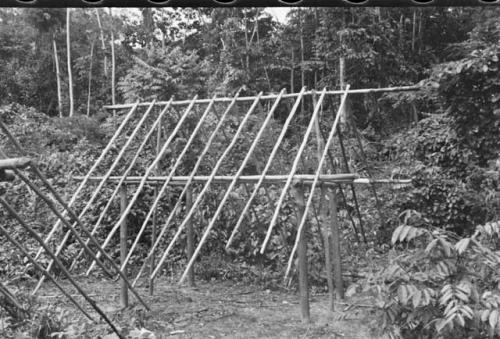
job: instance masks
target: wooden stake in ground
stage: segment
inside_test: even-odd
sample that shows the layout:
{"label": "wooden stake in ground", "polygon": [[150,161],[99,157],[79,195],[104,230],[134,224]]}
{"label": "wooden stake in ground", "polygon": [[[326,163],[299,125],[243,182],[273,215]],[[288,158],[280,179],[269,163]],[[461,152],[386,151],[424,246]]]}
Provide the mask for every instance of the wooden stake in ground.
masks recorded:
{"label": "wooden stake in ground", "polygon": [[329,199],[330,209],[330,216],[331,238],[331,244],[333,261],[335,286],[338,299],[344,299],[344,293],[341,262],[340,238],[339,223],[338,219],[337,206],[337,199],[335,191],[329,191],[328,195]]}
{"label": "wooden stake in ground", "polygon": [[[298,259],[299,285],[301,316],[303,322],[310,323],[309,289],[308,291],[308,273],[307,250],[306,227],[301,228],[300,240],[298,250]],[[305,202],[303,188],[297,184],[292,190],[294,196],[296,200],[297,208],[297,222],[299,224],[303,217],[305,210]]]}
{"label": "wooden stake in ground", "polygon": [[[120,228],[120,259],[122,263],[123,263],[127,255],[127,238],[128,234],[127,225],[127,218],[125,217],[122,222]],[[127,269],[123,270],[124,277],[122,277],[120,282],[121,288],[120,298],[121,306],[124,308],[128,307],[128,288],[125,279],[127,279]],[[120,209],[122,215],[127,207],[127,185],[122,185],[120,189]]]}
{"label": "wooden stake in ground", "polygon": [[[192,219],[190,219],[187,224],[187,254],[188,262],[193,257],[194,251],[194,232]],[[194,287],[195,285],[194,264],[188,271],[188,283],[190,287]],[[190,210],[192,206],[192,190],[193,189],[189,188],[186,194],[186,211]]]}
{"label": "wooden stake in ground", "polygon": [[325,267],[327,278],[327,282],[329,294],[329,302],[330,310],[334,311],[335,307],[334,303],[335,295],[332,267],[332,263],[331,242],[329,232],[327,213],[329,208],[329,203],[327,199],[327,191],[326,187],[322,184],[321,191],[320,207],[321,209],[321,217],[320,219],[322,224],[321,227],[323,234],[324,249],[325,261]]}

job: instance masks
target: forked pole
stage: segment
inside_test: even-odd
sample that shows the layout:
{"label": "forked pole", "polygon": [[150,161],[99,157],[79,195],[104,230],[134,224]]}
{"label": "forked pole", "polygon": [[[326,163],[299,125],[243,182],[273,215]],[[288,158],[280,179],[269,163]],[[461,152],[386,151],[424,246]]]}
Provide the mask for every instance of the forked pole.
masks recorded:
{"label": "forked pole", "polygon": [[305,92],[306,87],[303,87],[297,98],[293,107],[289,115],[284,124],[280,134],[275,144],[266,164],[256,185],[251,195],[248,199],[246,205],[241,213],[236,225],[226,245],[226,251],[230,247],[233,241],[236,234],[241,226],[246,214],[250,208],[251,205],[265,179],[266,174],[270,168],[276,154],[284,138],[290,124],[299,106]]}
{"label": "forked pole", "polygon": [[158,273],[166,258],[180,234],[183,230],[190,219],[193,215],[197,207],[203,198],[204,195],[208,190],[218,170],[224,161],[226,156],[227,156],[236,143],[246,123],[257,106],[261,96],[262,96],[262,92],[260,92],[254,101],[252,105],[245,115],[238,128],[229,146],[227,146],[224,152],[220,157],[213,169],[209,178],[205,184],[202,190],[197,197],[190,210],[188,211],[186,216],[178,228],[176,233],[165,251],[162,256],[153,273],[150,277],[151,279],[155,277]]}
{"label": "forked pole", "polygon": [[305,224],[307,218],[307,214],[312,202],[314,194],[314,191],[319,181],[319,177],[321,173],[323,165],[327,156],[329,147],[332,141],[342,114],[342,110],[344,106],[347,96],[349,92],[349,85],[347,85],[338,110],[334,123],[331,129],[328,137],[325,143],[325,147],[322,153],[321,159],[318,165],[313,183],[310,189],[310,191],[300,223],[298,227],[296,239],[294,246],[292,250],[285,275],[287,277],[291,268],[293,261],[294,256],[300,241],[302,230]]}
{"label": "forked pole", "polygon": [[224,112],[223,116],[218,122],[215,128],[212,132],[201,153],[198,157],[198,159],[184,185],[183,191],[181,193],[178,199],[176,204],[170,213],[166,221],[162,227],[154,245],[150,250],[140,269],[135,278],[133,282],[133,286],[135,286],[141,275],[149,260],[155,252],[165,233],[168,229],[170,223],[174,217],[177,211],[182,205],[182,200],[185,195],[190,187],[189,187],[194,178],[197,171],[202,162],[204,157],[209,150],[212,143],[219,130],[220,130],[226,117],[236,103],[236,99],[238,98],[240,91],[238,91],[234,97],[232,101],[228,106]]}
{"label": "forked pole", "polygon": [[[168,139],[167,139],[160,152],[146,171],[134,194],[128,203],[126,208],[121,215],[119,219],[113,227],[102,245],[103,249],[108,245],[112,237],[129,213],[146,183],[147,179],[151,172],[155,169],[157,164],[162,158],[165,153],[176,135],[187,118],[193,107],[197,98],[197,94],[192,100],[190,105],[186,109],[183,115],[175,127]],[[93,261],[90,266],[86,273],[87,276],[94,267],[96,261]]]}
{"label": "forked pole", "polygon": [[322,103],[326,93],[326,88],[324,88],[321,94],[317,104],[315,108],[307,129],[304,135],[303,140],[298,151],[284,187],[282,191],[278,201],[271,221],[264,241],[261,248],[260,253],[263,254],[268,243],[274,227],[277,221],[280,209],[292,181],[295,174],[303,152],[307,144],[308,139],[313,129],[315,120],[319,112]]}
{"label": "forked pole", "polygon": [[[271,109],[268,113],[248,151],[243,161],[221,200],[215,213],[212,217],[195,251],[191,257],[183,274],[179,282],[182,284],[195,261],[210,232],[213,228],[218,217],[237,182],[239,177],[243,172],[243,171],[251,157],[270,121],[285,91],[284,88],[276,99]],[[222,156],[223,159],[238,139],[235,137],[226,151]]]}

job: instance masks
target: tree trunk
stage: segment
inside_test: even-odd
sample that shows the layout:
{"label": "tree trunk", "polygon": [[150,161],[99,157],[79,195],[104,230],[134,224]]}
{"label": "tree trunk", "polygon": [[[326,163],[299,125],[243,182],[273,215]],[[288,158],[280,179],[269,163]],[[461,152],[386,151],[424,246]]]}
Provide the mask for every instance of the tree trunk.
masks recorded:
{"label": "tree trunk", "polygon": [[413,10],[413,17],[412,34],[412,51],[416,50],[415,49],[415,45],[416,31],[416,10]]}
{"label": "tree trunk", "polygon": [[[116,64],[115,55],[114,36],[114,32],[112,27],[111,32],[111,42],[110,40],[111,46],[112,69],[111,80],[111,84],[112,104],[114,105],[116,104],[115,87]],[[109,10],[110,12],[111,22],[113,26],[113,19],[112,15],[111,8]],[[113,110],[113,115],[115,118],[116,114],[116,110]]]}
{"label": "tree trunk", "polygon": [[58,96],[58,108],[59,116],[61,119],[63,115],[62,112],[62,95],[61,91],[60,72],[59,61],[56,42],[54,37],[53,42],[54,56],[56,71],[57,94]]}
{"label": "tree trunk", "polygon": [[103,66],[104,70],[104,74],[106,78],[108,74],[107,58],[106,51],[106,46],[105,42],[104,33],[101,22],[99,12],[99,8],[96,8],[96,13],[98,24],[98,25],[100,32],[100,37],[103,51],[104,55],[104,64]]}
{"label": "tree trunk", "polygon": [[[302,15],[302,11],[299,7],[299,15],[300,33],[300,37],[301,57],[301,67],[300,65],[301,71],[301,87],[302,89],[305,85],[305,80],[304,59],[304,45],[303,28]],[[304,115],[304,100],[302,100],[301,103],[301,112],[302,118]]]}
{"label": "tree trunk", "polygon": [[90,110],[91,92],[91,88],[92,74],[93,58],[94,46],[94,42],[93,40],[91,44],[90,59],[89,74],[88,85],[88,89],[87,108],[87,116],[90,116]]}
{"label": "tree trunk", "polygon": [[66,33],[67,51],[67,56],[68,72],[69,92],[70,106],[69,115],[71,118],[74,114],[74,102],[73,87],[73,83],[71,67],[71,50],[70,27],[70,8],[67,8],[66,13],[66,26],[67,35]]}
{"label": "tree trunk", "polygon": [[293,93],[294,93],[294,54],[293,45],[291,49],[292,50],[290,70],[290,92]]}

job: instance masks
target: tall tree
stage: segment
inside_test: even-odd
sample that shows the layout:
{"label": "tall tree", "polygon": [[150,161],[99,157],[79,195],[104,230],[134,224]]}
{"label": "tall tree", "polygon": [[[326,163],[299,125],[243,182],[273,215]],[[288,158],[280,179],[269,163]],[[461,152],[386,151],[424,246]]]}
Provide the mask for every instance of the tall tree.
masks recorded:
{"label": "tall tree", "polygon": [[73,82],[71,62],[71,48],[70,25],[70,8],[67,8],[66,13],[66,33],[67,57],[68,79],[69,93],[70,107],[69,111],[69,115],[71,118],[74,114],[74,103]]}

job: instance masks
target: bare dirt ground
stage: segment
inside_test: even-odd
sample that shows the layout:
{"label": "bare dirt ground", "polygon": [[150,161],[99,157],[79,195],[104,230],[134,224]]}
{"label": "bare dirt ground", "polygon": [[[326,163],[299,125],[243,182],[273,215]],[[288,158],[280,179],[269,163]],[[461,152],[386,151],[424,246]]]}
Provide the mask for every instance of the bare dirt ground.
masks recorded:
{"label": "bare dirt ground", "polygon": [[[311,295],[311,324],[301,323],[297,292],[292,291],[264,289],[258,286],[248,285],[226,281],[200,282],[193,288],[170,285],[161,279],[157,282],[154,296],[149,296],[147,287],[139,287],[138,291],[151,306],[152,312],[146,312],[134,298],[130,295],[130,308],[120,310],[119,299],[119,283],[89,279],[79,281],[84,288],[107,314],[123,329],[144,328],[153,332],[157,338],[325,338],[338,338],[351,339],[380,338],[370,330],[376,322],[374,311],[370,306],[373,302],[369,298],[354,297],[337,304],[335,313],[328,310],[328,296],[324,294]],[[48,282],[39,293],[40,298],[63,310],[75,325],[86,329],[84,337],[95,338],[112,333],[103,321],[97,325],[90,325],[62,295]],[[87,309],[91,310],[90,306],[86,305]],[[83,302],[83,298],[77,298]]]}

